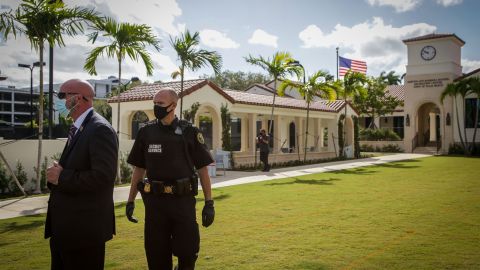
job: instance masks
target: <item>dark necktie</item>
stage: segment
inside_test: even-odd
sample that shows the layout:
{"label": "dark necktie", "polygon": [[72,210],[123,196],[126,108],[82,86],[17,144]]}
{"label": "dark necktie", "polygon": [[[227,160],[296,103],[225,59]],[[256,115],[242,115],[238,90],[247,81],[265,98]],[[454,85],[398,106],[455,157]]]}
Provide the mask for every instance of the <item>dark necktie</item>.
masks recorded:
{"label": "dark necktie", "polygon": [[68,135],[68,139],[67,144],[68,146],[71,142],[74,136],[76,131],[77,131],[77,127],[76,129],[75,125],[72,125],[69,130]]}

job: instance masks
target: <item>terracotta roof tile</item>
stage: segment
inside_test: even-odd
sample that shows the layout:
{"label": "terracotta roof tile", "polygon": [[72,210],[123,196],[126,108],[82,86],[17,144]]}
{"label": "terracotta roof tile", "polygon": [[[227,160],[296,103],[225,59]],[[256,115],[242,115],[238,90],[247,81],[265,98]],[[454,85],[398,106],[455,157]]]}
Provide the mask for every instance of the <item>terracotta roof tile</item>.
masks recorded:
{"label": "terracotta roof tile", "polygon": [[[255,105],[262,106],[271,106],[273,95],[263,95],[247,93],[242,91],[228,90],[223,90],[214,83],[204,79],[198,79],[196,80],[188,80],[184,81],[184,95],[187,95],[199,89],[208,84],[211,87],[217,92],[232,103]],[[121,102],[149,100],[152,100],[157,91],[164,88],[169,87],[178,93],[180,93],[180,82],[176,81],[174,82],[147,84],[134,87],[120,95]],[[310,109],[313,111],[337,112],[344,107],[344,101],[340,100],[329,102],[325,100],[310,103]],[[307,109],[307,103],[303,100],[286,97],[281,97],[277,96],[275,100],[276,106],[282,108],[303,109]],[[108,103],[114,103],[118,100],[116,96],[108,99]]]}
{"label": "terracotta roof tile", "polygon": [[[132,88],[125,92],[121,93],[120,98],[121,102],[134,101],[149,100],[153,99],[154,96],[157,91],[164,88],[171,88],[179,94],[181,88],[180,81],[174,81],[172,82],[159,83],[149,84],[143,84]],[[208,81],[204,79],[197,79],[193,80],[184,80],[184,91],[190,91],[193,87],[198,85],[203,82],[204,84]],[[113,103],[117,102],[117,95],[108,99],[108,102]]]}
{"label": "terracotta roof tile", "polygon": [[433,34],[429,34],[412,38],[406,39],[402,41],[405,43],[417,41],[435,39],[449,37],[453,37],[457,39],[458,41],[464,45],[466,43],[456,35],[454,34],[439,34],[431,33]]}
{"label": "terracotta roof tile", "polygon": [[480,73],[480,68],[476,69],[470,72],[466,73],[459,77],[454,80],[455,81],[459,81],[472,75],[478,73]]}
{"label": "terracotta roof tile", "polygon": [[[232,91],[226,90],[225,93],[231,97],[235,103],[264,106],[271,106],[273,100],[273,96],[254,94],[236,91]],[[329,102],[325,100],[321,100],[310,104],[310,109],[314,111],[337,112],[343,107],[344,101],[340,100]],[[275,100],[276,107],[284,108],[303,109],[307,109],[307,104],[304,100],[300,100],[291,98],[281,97],[277,96]]]}

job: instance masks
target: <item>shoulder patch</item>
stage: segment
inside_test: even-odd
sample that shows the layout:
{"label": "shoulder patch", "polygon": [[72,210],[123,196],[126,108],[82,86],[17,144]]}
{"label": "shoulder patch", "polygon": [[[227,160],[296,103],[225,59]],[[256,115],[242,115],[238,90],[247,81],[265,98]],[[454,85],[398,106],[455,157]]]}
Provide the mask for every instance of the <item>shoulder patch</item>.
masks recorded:
{"label": "shoulder patch", "polygon": [[197,139],[200,144],[204,144],[205,142],[203,136],[201,132],[198,132],[197,135]]}

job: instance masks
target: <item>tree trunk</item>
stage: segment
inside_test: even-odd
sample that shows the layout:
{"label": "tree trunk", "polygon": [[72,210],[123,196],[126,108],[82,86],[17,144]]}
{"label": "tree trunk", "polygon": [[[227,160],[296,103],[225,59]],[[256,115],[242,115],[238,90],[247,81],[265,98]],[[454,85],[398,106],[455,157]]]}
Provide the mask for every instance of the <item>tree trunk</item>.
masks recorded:
{"label": "tree trunk", "polygon": [[[465,144],[464,148],[465,154],[470,154],[470,150],[469,150],[470,148],[468,144],[468,139],[466,131],[466,124],[465,122],[463,127],[464,129],[464,138]],[[463,110],[465,113],[465,96],[462,96],[462,101],[464,105],[464,110]],[[465,114],[463,118],[465,119]]]}
{"label": "tree trunk", "polygon": [[466,150],[465,143],[462,136],[461,132],[459,116],[458,110],[458,106],[456,100],[456,96],[455,94],[454,99],[455,106],[456,112],[457,124],[459,136],[462,146],[464,150],[465,152]]}
{"label": "tree trunk", "polygon": [[307,105],[307,110],[306,127],[305,143],[304,152],[305,150],[304,155],[304,163],[306,162],[307,150],[308,134],[309,136],[308,132],[309,128],[308,130],[309,124],[309,112],[310,102],[308,102]]}
{"label": "tree trunk", "polygon": [[180,72],[181,80],[180,99],[180,120],[183,119],[183,96],[184,78],[184,65],[182,62],[182,66]]}
{"label": "tree trunk", "polygon": [[43,83],[43,69],[44,47],[44,43],[45,42],[41,41],[39,46],[40,56],[40,66],[39,89],[39,96],[38,103],[39,101],[38,110],[38,131],[39,129],[38,138],[38,153],[37,157],[36,176],[36,187],[34,193],[37,194],[41,193],[41,170],[42,150],[43,128],[43,102],[44,98]]}
{"label": "tree trunk", "polygon": [[[118,92],[117,99],[117,138],[120,143],[120,136],[121,138],[120,129],[120,104],[121,100],[120,97],[122,84],[121,83],[121,63],[122,57],[121,52],[118,57],[118,81],[117,94]],[[121,164],[121,152],[119,147],[117,157],[118,155],[117,164],[117,175],[116,180],[117,184],[121,184],[122,183],[121,170],[120,168]]]}
{"label": "tree trunk", "polygon": [[475,140],[476,142],[476,137],[478,122],[478,118],[479,102],[479,96],[477,96],[476,104],[476,108],[474,122],[474,131],[472,140],[473,148],[472,146],[472,151],[470,152],[472,155],[475,150],[476,148]]}
{"label": "tree trunk", "polygon": [[269,135],[272,134],[273,123],[273,119],[275,104],[275,100],[277,91],[276,86],[277,88],[277,77],[274,77],[274,89],[272,105],[271,115],[270,120],[270,124],[268,128],[269,130]]}
{"label": "tree trunk", "polygon": [[117,137],[120,138],[120,102],[121,86],[121,55],[119,55],[118,60],[118,81],[117,94],[118,92],[117,99]]}

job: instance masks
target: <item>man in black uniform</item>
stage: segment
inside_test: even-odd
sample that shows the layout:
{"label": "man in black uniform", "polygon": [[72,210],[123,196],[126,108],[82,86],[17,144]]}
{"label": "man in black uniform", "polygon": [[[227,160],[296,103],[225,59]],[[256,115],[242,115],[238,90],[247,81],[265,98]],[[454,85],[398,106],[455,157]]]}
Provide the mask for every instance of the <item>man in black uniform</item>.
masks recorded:
{"label": "man in black uniform", "polygon": [[186,121],[177,119],[174,112],[179,97],[172,89],[161,89],[154,97],[154,112],[157,119],[140,129],[127,161],[134,166],[129,196],[126,208],[127,218],[132,222],[137,222],[133,215],[135,197],[140,191],[145,207],[145,248],[149,269],[161,270],[172,269],[172,254],[178,257],[178,270],[194,269],[199,250],[200,240],[195,208],[199,176],[205,200],[205,205],[202,212],[202,225],[207,227],[213,223],[215,213],[211,192],[211,183],[206,166],[214,161],[205,145],[203,137],[199,130]]}
{"label": "man in black uniform", "polygon": [[261,162],[265,165],[262,171],[267,172],[270,170],[270,166],[268,162],[269,148],[269,139],[264,129],[263,128],[257,138],[257,140],[260,150],[260,158]]}

